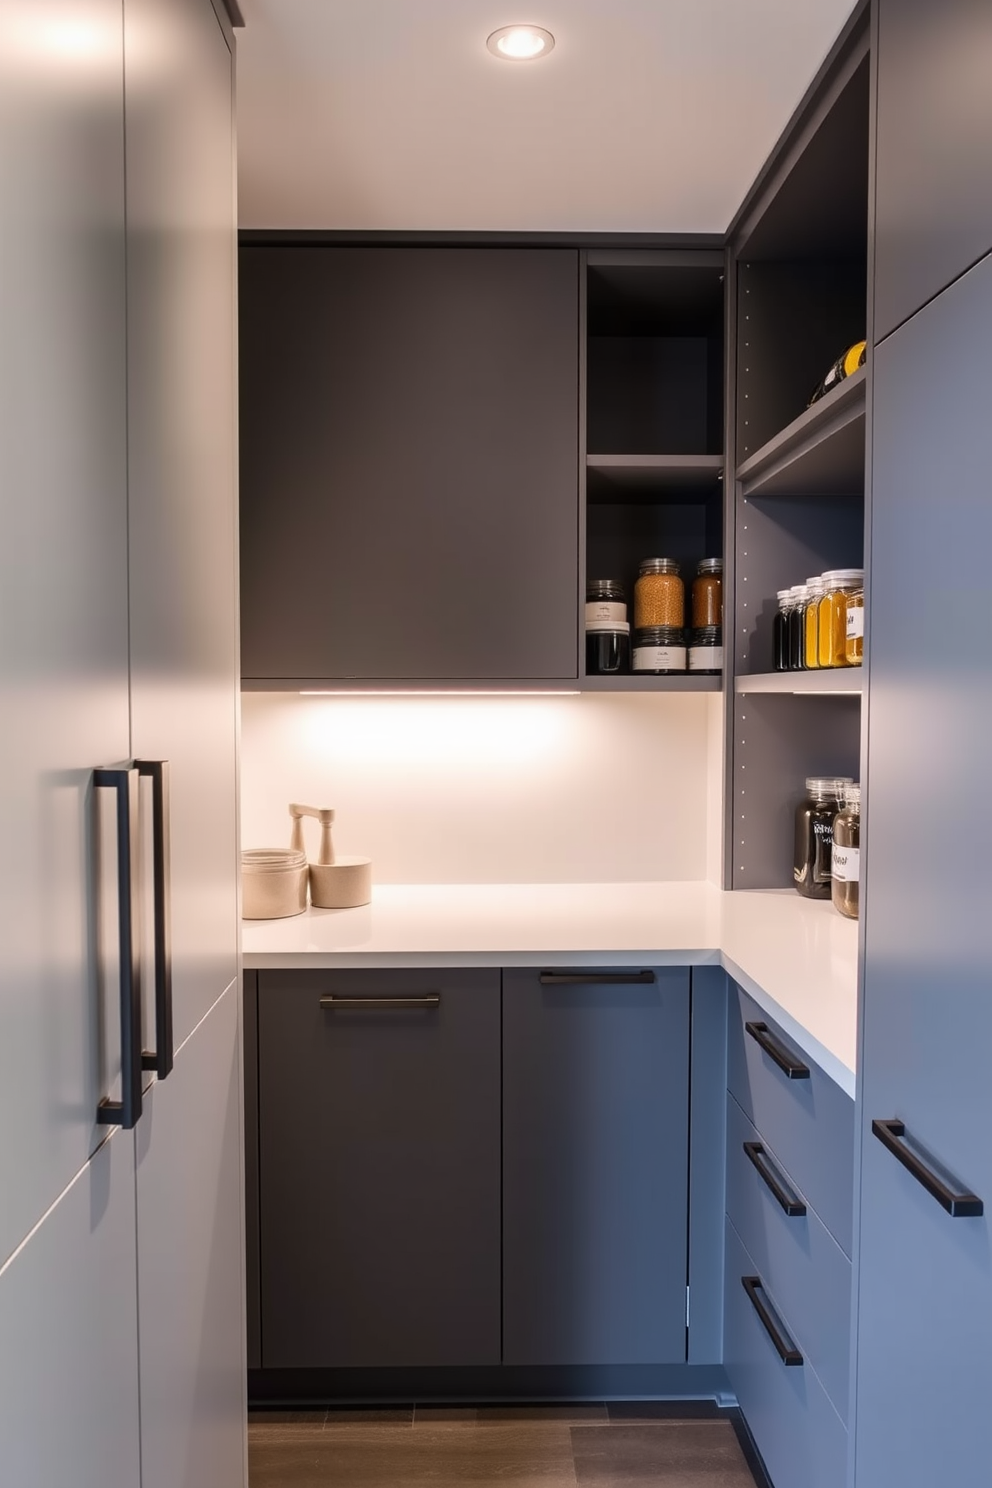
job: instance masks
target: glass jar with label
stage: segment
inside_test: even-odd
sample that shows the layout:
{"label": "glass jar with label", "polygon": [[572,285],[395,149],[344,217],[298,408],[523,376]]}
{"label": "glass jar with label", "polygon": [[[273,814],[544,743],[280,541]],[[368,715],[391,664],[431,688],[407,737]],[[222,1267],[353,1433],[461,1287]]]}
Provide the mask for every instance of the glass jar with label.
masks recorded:
{"label": "glass jar with label", "polygon": [[847,666],[860,666],[863,662],[864,612],[864,594],[863,587],[859,587],[847,593],[845,607],[845,653]]}
{"label": "glass jar with label", "polygon": [[804,611],[804,669],[819,669],[818,633],[819,605],[824,592],[823,580],[821,576],[814,576],[807,579],[806,587],[807,595]]}
{"label": "glass jar with label", "polygon": [[684,586],[680,574],[680,566],[675,560],[666,558],[649,558],[640,562],[634,597],[634,631],[660,627],[681,629],[684,624]]}
{"label": "glass jar with label", "polygon": [[845,787],[843,808],[835,818],[833,828],[831,898],[834,907],[848,918],[857,919],[859,912],[860,860],[860,785],[852,784]]}
{"label": "glass jar with label", "polygon": [[773,663],[775,671],[786,671],[790,669],[789,648],[789,616],[791,608],[792,594],[791,588],[776,593],[778,606],[773,623]]}
{"label": "glass jar with label", "polygon": [[692,630],[688,655],[688,672],[698,675],[720,675],[723,669],[723,657],[722,630],[720,626],[706,626]]}
{"label": "glass jar with label", "polygon": [[831,863],[834,818],[843,805],[843,792],[852,782],[850,777],[811,777],[806,780],[806,797],[797,807],[795,819],[794,883],[797,891],[805,897],[816,899],[829,899],[831,895]]}
{"label": "glass jar with label", "polygon": [[630,627],[628,622],[614,621],[586,629],[586,676],[627,674],[630,669]]}
{"label": "glass jar with label", "polygon": [[846,654],[847,596],[863,587],[864,569],[846,569],[826,572],[823,576],[824,593],[819,602],[818,621],[818,663],[821,668],[834,668],[848,665]]}
{"label": "glass jar with label", "polygon": [[625,592],[622,584],[618,579],[588,579],[586,587],[585,620],[586,628],[609,628],[613,622],[627,623],[628,619]]}
{"label": "glass jar with label", "polygon": [[661,675],[686,672],[687,658],[684,629],[678,627],[645,627],[635,630],[633,652],[633,669],[634,673]]}
{"label": "glass jar with label", "polygon": [[723,561],[719,558],[706,558],[699,562],[691,593],[691,626],[695,630],[722,626],[722,577]]}

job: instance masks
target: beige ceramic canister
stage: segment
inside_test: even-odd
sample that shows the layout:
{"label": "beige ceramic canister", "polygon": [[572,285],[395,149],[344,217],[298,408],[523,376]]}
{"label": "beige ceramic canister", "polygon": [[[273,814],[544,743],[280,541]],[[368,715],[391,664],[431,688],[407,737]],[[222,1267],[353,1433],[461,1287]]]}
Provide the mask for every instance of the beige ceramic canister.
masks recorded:
{"label": "beige ceramic canister", "polygon": [[368,858],[337,855],[333,846],[332,829],[335,813],[331,808],[316,808],[292,802],[289,809],[293,822],[291,842],[294,848],[303,850],[303,817],[317,818],[322,828],[317,861],[309,866],[310,899],[313,908],[336,909],[352,908],[369,904],[372,892],[372,863]]}
{"label": "beige ceramic canister", "polygon": [[305,853],[292,849],[256,849],[242,851],[242,917],[247,920],[282,918],[300,914],[306,911],[308,878]]}

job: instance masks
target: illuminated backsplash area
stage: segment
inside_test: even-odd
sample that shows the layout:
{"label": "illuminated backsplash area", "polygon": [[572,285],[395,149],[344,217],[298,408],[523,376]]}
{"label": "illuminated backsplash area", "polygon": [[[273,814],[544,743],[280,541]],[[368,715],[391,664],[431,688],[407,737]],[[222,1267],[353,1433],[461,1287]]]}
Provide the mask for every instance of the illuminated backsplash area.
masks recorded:
{"label": "illuminated backsplash area", "polygon": [[370,857],[379,883],[607,882],[718,879],[722,782],[722,700],[715,695],[334,697],[247,693],[242,696],[242,839],[244,848],[288,845],[290,800],[335,808],[336,851]]}

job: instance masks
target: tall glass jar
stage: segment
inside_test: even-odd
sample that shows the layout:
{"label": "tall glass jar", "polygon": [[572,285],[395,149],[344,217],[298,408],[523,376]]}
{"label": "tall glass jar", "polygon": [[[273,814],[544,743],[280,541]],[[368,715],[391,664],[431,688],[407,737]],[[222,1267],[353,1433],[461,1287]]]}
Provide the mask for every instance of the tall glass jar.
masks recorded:
{"label": "tall glass jar", "polygon": [[831,896],[834,907],[848,918],[857,919],[859,912],[860,862],[860,785],[851,784],[844,789],[844,806],[835,817],[833,830]]}
{"label": "tall glass jar", "polygon": [[863,662],[864,611],[864,594],[863,587],[859,587],[846,595],[845,612],[845,653],[847,666],[860,666]]}
{"label": "tall glass jar", "polygon": [[699,562],[691,593],[691,627],[697,629],[722,626],[722,577],[723,561],[719,558],[705,558]]}
{"label": "tall glass jar", "polygon": [[819,626],[819,606],[824,590],[822,577],[815,576],[806,580],[807,597],[804,614],[804,664],[806,669],[817,669],[819,665],[819,650],[818,646]]}
{"label": "tall glass jar", "polygon": [[794,882],[797,892],[808,898],[828,900],[831,896],[831,863],[834,818],[842,807],[844,790],[851,782],[851,777],[811,777],[806,780],[806,797],[797,807],[795,821]]}
{"label": "tall glass jar", "polygon": [[641,561],[634,596],[634,630],[659,627],[683,629],[684,624],[684,586],[680,574],[680,566],[675,560],[667,558],[650,558]]}
{"label": "tall glass jar", "polygon": [[848,665],[846,654],[847,596],[862,587],[864,578],[864,569],[846,569],[827,572],[823,577],[824,593],[819,602],[818,625],[818,659],[820,668],[834,668]]}
{"label": "tall glass jar", "polygon": [[805,609],[808,596],[805,585],[793,586],[791,593],[791,604],[789,612],[789,670],[805,670]]}
{"label": "tall glass jar", "polygon": [[790,671],[789,642],[789,615],[791,607],[792,593],[790,588],[777,593],[778,608],[773,623],[773,655],[774,671]]}

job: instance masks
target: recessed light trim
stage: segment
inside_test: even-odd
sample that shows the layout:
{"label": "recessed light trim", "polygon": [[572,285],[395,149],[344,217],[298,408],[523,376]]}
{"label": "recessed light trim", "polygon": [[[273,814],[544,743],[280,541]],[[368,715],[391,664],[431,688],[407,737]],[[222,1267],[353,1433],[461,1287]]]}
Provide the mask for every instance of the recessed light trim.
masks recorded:
{"label": "recessed light trim", "polygon": [[555,37],[544,28],[527,24],[505,26],[493,32],[487,39],[487,48],[496,57],[510,61],[532,61],[547,56],[555,45]]}

